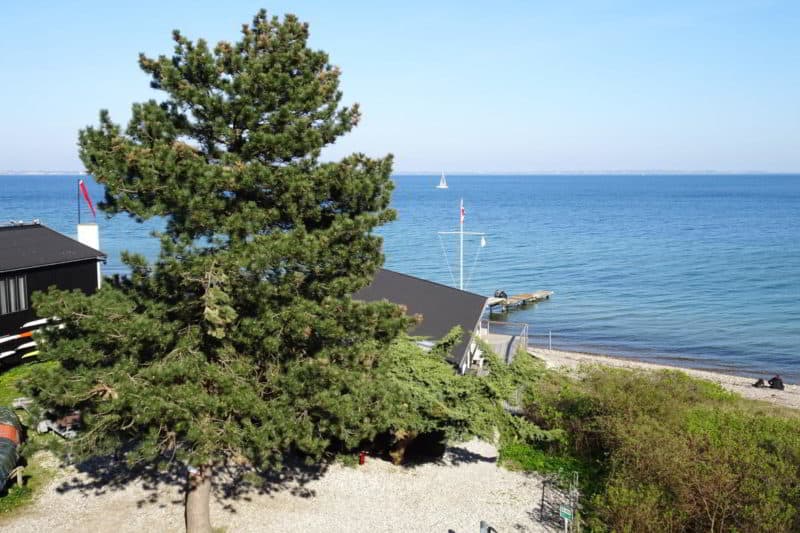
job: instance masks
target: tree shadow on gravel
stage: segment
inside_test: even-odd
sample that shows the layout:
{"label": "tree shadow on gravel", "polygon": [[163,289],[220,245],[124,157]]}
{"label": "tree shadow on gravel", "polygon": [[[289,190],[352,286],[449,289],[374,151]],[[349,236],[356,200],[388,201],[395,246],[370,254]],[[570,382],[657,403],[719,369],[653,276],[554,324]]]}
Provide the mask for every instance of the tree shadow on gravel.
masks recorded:
{"label": "tree shadow on gravel", "polygon": [[[156,505],[162,508],[168,505],[183,506],[187,473],[186,467],[176,462],[168,462],[160,468],[154,464],[129,466],[121,456],[107,456],[94,458],[72,465],[79,473],[63,481],[56,489],[60,494],[76,491],[85,496],[100,496],[132,487],[140,488],[146,495],[135,502],[137,506]],[[301,457],[292,456],[285,459],[282,468],[261,472],[247,465],[231,461],[214,469],[213,486],[213,498],[226,510],[234,514],[236,502],[251,502],[254,497],[284,492],[300,498],[313,498],[317,494],[307,484],[322,478],[328,471],[331,463],[325,462],[308,466]],[[497,455],[486,455],[469,449],[464,445],[445,446],[443,442],[434,441],[423,440],[410,447],[406,460],[400,466],[411,469],[428,464],[451,466],[479,463],[496,463]],[[165,489],[173,497],[168,500],[164,495]],[[387,456],[375,454],[382,459],[391,459]]]}
{"label": "tree shadow on gravel", "polygon": [[[165,507],[167,503],[175,505],[183,505],[187,475],[186,466],[173,462],[159,469],[156,465],[143,465],[129,466],[122,460],[112,457],[97,457],[72,465],[80,474],[65,480],[55,489],[59,494],[76,491],[85,496],[100,496],[138,485],[147,495],[136,502],[138,507],[150,504]],[[327,472],[329,465],[325,463],[309,466],[302,459],[293,457],[286,460],[279,470],[260,472],[250,466],[233,463],[215,467],[213,481],[213,498],[227,510],[235,514],[234,503],[251,501],[253,496],[287,492],[300,498],[311,498],[317,494],[306,485],[311,481],[318,480]],[[168,501],[163,500],[162,491],[170,488],[178,488],[182,497]]]}
{"label": "tree shadow on gravel", "polygon": [[[483,463],[497,463],[497,453],[488,455],[469,449],[469,443],[448,444],[443,432],[435,431],[434,432],[424,433],[414,438],[402,451],[400,466],[411,469],[417,467],[432,464],[443,466],[459,466],[464,464]],[[393,455],[395,448],[391,435],[383,434],[364,446],[371,456],[392,462],[396,459]]]}
{"label": "tree shadow on gravel", "polygon": [[495,454],[486,454],[471,450],[462,444],[457,445],[449,445],[440,452],[432,452],[429,450],[420,452],[411,447],[400,466],[411,469],[422,466],[431,464],[444,467],[457,467],[470,464],[485,463],[496,464],[499,457]]}
{"label": "tree shadow on gravel", "polygon": [[464,464],[483,463],[497,463],[497,456],[484,455],[480,453],[472,451],[464,447],[458,446],[452,446],[447,449],[444,455],[437,463],[439,464],[457,466]]}

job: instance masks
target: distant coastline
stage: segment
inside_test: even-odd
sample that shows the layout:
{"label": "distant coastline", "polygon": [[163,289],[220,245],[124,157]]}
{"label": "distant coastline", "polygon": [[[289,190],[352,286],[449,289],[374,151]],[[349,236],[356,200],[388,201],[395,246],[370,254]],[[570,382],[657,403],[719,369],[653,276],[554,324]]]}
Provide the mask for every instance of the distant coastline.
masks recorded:
{"label": "distant coastline", "polygon": [[[562,175],[567,176],[609,176],[613,175],[626,176],[642,175],[647,176],[688,176],[697,175],[701,176],[716,175],[724,176],[728,175],[733,176],[755,175],[764,176],[789,176],[800,175],[800,171],[767,171],[753,170],[731,171],[705,170],[656,170],[554,170],[532,171],[484,171],[446,171],[445,175],[462,176],[554,176]],[[397,170],[392,175],[401,176],[424,176],[439,175],[442,170],[420,171],[407,171]]]}
{"label": "distant coastline", "polygon": [[61,175],[87,175],[86,170],[53,170],[49,171],[39,170],[31,170],[27,171],[23,170],[0,170],[0,176],[13,176],[36,175],[58,176]]}
{"label": "distant coastline", "polygon": [[[449,171],[445,173],[450,175],[477,176],[510,175],[519,176],[543,176],[556,175],[573,176],[636,175],[653,176],[724,175],[738,176],[742,175],[785,176],[800,175],[800,170],[794,171],[774,171],[752,170],[731,171],[709,170],[672,170],[660,169],[638,170],[623,170],[553,170],[531,171]],[[0,170],[0,176],[39,175],[87,175],[86,170]],[[441,170],[419,171],[411,171],[399,170],[392,173],[396,176],[428,176],[441,174]]]}

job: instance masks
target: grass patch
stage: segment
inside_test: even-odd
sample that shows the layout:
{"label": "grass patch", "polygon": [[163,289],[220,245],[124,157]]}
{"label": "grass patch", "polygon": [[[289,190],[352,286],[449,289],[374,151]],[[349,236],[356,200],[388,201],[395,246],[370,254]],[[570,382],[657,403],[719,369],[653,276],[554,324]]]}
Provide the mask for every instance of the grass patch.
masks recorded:
{"label": "grass patch", "polygon": [[9,481],[0,497],[0,516],[6,516],[18,510],[24,506],[32,502],[35,497],[41,490],[56,474],[56,470],[46,464],[44,457],[45,451],[34,455],[25,467],[24,474],[24,483],[21,487],[14,482]]}
{"label": "grass patch", "polygon": [[11,407],[12,400],[23,395],[16,386],[19,380],[29,377],[38,368],[42,366],[38,364],[24,364],[0,371],[0,405]]}
{"label": "grass patch", "polygon": [[531,444],[520,442],[501,445],[499,460],[500,464],[510,470],[540,473],[554,475],[559,485],[566,488],[573,479],[573,474],[578,473],[579,488],[584,497],[590,497],[599,492],[602,488],[598,481],[603,478],[602,464],[588,460],[571,453],[566,449],[546,444]]}
{"label": "grass patch", "polygon": [[560,473],[566,476],[571,472],[583,470],[584,466],[577,458],[567,455],[549,452],[531,445],[523,443],[512,443],[502,447],[500,451],[500,461],[503,465],[512,470],[532,471],[544,473]]}
{"label": "grass patch", "polygon": [[[47,465],[45,453],[33,453],[25,465],[23,486],[16,485],[16,481],[9,481],[0,495],[0,516],[7,516],[22,507],[32,502],[41,489],[57,474],[56,469]],[[46,363],[28,363],[5,370],[0,373],[0,405],[11,406],[12,400],[23,395],[18,388],[18,382],[47,367]],[[22,448],[23,456],[26,448],[31,451],[41,449],[46,442],[59,438],[49,434],[40,435],[30,425],[24,412],[18,411],[27,438],[23,443]]]}

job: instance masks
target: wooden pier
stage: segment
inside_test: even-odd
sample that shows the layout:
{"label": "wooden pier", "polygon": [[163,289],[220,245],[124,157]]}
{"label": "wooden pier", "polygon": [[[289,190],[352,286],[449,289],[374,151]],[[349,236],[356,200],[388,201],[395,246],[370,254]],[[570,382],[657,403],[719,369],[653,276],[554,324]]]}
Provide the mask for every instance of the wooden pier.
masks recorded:
{"label": "wooden pier", "polygon": [[491,313],[496,312],[506,313],[517,308],[549,299],[554,291],[545,290],[541,290],[531,293],[527,293],[510,296],[505,298],[495,297],[488,298],[487,304]]}

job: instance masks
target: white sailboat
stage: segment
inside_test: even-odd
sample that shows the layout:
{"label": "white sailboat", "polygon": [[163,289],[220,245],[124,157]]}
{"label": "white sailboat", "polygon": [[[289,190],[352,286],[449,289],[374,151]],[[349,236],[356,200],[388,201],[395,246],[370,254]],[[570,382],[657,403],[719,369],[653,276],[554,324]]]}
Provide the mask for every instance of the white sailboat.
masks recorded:
{"label": "white sailboat", "polygon": [[442,171],[439,184],[435,187],[438,189],[448,189],[448,185],[446,181],[444,173]]}

